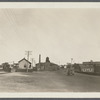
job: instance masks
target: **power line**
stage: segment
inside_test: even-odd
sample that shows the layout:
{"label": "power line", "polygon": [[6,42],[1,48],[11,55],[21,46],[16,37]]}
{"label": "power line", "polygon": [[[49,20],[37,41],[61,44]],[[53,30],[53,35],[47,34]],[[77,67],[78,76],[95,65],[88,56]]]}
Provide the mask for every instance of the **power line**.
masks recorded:
{"label": "power line", "polygon": [[29,56],[32,55],[32,51],[25,51],[25,54],[27,55],[27,59],[29,62]]}

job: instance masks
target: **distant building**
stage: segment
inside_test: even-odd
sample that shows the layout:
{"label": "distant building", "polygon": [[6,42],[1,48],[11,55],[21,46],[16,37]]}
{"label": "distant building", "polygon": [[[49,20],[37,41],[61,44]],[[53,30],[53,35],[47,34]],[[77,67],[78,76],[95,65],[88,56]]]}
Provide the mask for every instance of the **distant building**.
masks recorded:
{"label": "distant building", "polygon": [[100,74],[100,61],[96,61],[96,62],[91,61],[89,62],[83,62],[84,65],[88,65],[88,66],[90,65],[94,66],[94,73],[99,74]]}
{"label": "distant building", "polygon": [[92,61],[84,62],[81,64],[74,64],[75,71],[78,72],[84,72],[89,73],[100,74],[100,61],[95,61],[95,62],[91,60]]}
{"label": "distant building", "polygon": [[94,71],[94,66],[92,65],[79,64],[75,64],[73,65],[76,72],[80,72],[89,73],[93,73]]}
{"label": "distant building", "polygon": [[40,62],[42,63],[38,63],[36,64],[37,70],[44,71],[55,71],[59,69],[59,66],[56,64],[49,62]]}
{"label": "distant building", "polygon": [[94,71],[94,66],[92,65],[87,65],[81,64],[79,65],[81,69],[81,72],[84,72],[89,73],[87,72],[93,73]]}
{"label": "distant building", "polygon": [[29,70],[34,68],[31,66],[31,62],[27,60],[24,58],[22,59],[18,62],[18,71],[26,71],[28,69]]}

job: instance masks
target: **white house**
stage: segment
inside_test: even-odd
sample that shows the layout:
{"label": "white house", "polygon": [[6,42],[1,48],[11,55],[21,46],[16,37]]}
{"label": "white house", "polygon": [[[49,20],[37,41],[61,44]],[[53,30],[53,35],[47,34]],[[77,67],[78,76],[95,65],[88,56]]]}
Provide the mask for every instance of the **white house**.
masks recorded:
{"label": "white house", "polygon": [[29,68],[27,69],[32,69],[31,62],[30,62],[24,58],[18,62],[19,66],[18,70],[19,69],[26,69]]}

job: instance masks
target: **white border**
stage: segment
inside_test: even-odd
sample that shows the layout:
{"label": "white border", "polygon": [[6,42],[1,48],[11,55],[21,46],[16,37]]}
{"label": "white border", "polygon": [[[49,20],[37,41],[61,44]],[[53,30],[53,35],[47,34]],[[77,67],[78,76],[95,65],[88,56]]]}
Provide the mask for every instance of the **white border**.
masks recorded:
{"label": "white border", "polygon": [[34,92],[30,93],[0,93],[0,98],[13,98],[11,97],[16,98],[100,98],[100,93],[82,93],[84,92],[80,93],[81,92],[76,93],[62,92],[56,93],[58,92]]}
{"label": "white border", "polygon": [[[0,93],[0,98],[100,98],[100,94],[98,91],[97,93],[95,92],[96,93],[92,92],[91,93],[89,92],[90,93],[86,92],[80,92],[82,93],[78,92],[75,93],[71,92],[57,92],[59,93],[55,92],[39,92],[25,93],[21,93],[17,92],[19,93]],[[8,2],[4,3],[6,2],[1,2],[0,4],[0,8],[100,8],[100,4],[99,2],[97,3],[92,3],[94,2],[89,3],[83,2],[85,3],[78,3],[80,2],[76,3],[69,3],[71,2],[67,3],[63,2],[64,3],[56,2],[58,3],[53,2],[55,3],[50,2],[50,3],[41,2],[37,3],[32,2],[28,3],[30,2],[16,2],[10,3],[12,2]]]}
{"label": "white border", "polygon": [[90,2],[92,3],[87,3],[85,2],[81,3],[77,2],[79,3],[74,2],[76,3],[71,2],[73,3],[69,2],[68,3],[64,2],[59,3],[61,2],[59,2],[55,3],[57,2],[52,3],[52,2],[47,3],[45,2],[38,2],[40,3],[33,2],[29,3],[31,2],[23,2],[25,3],[21,2],[16,2],[10,3],[12,2],[8,2],[4,3],[6,2],[1,2],[0,4],[0,8],[100,8],[100,2],[96,3]]}

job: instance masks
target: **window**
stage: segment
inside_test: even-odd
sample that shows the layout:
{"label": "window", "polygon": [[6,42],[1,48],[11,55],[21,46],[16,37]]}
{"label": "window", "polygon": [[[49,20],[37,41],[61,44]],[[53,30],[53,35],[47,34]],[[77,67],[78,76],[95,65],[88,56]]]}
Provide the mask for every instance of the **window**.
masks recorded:
{"label": "window", "polygon": [[25,68],[28,66],[24,65],[24,69]]}

